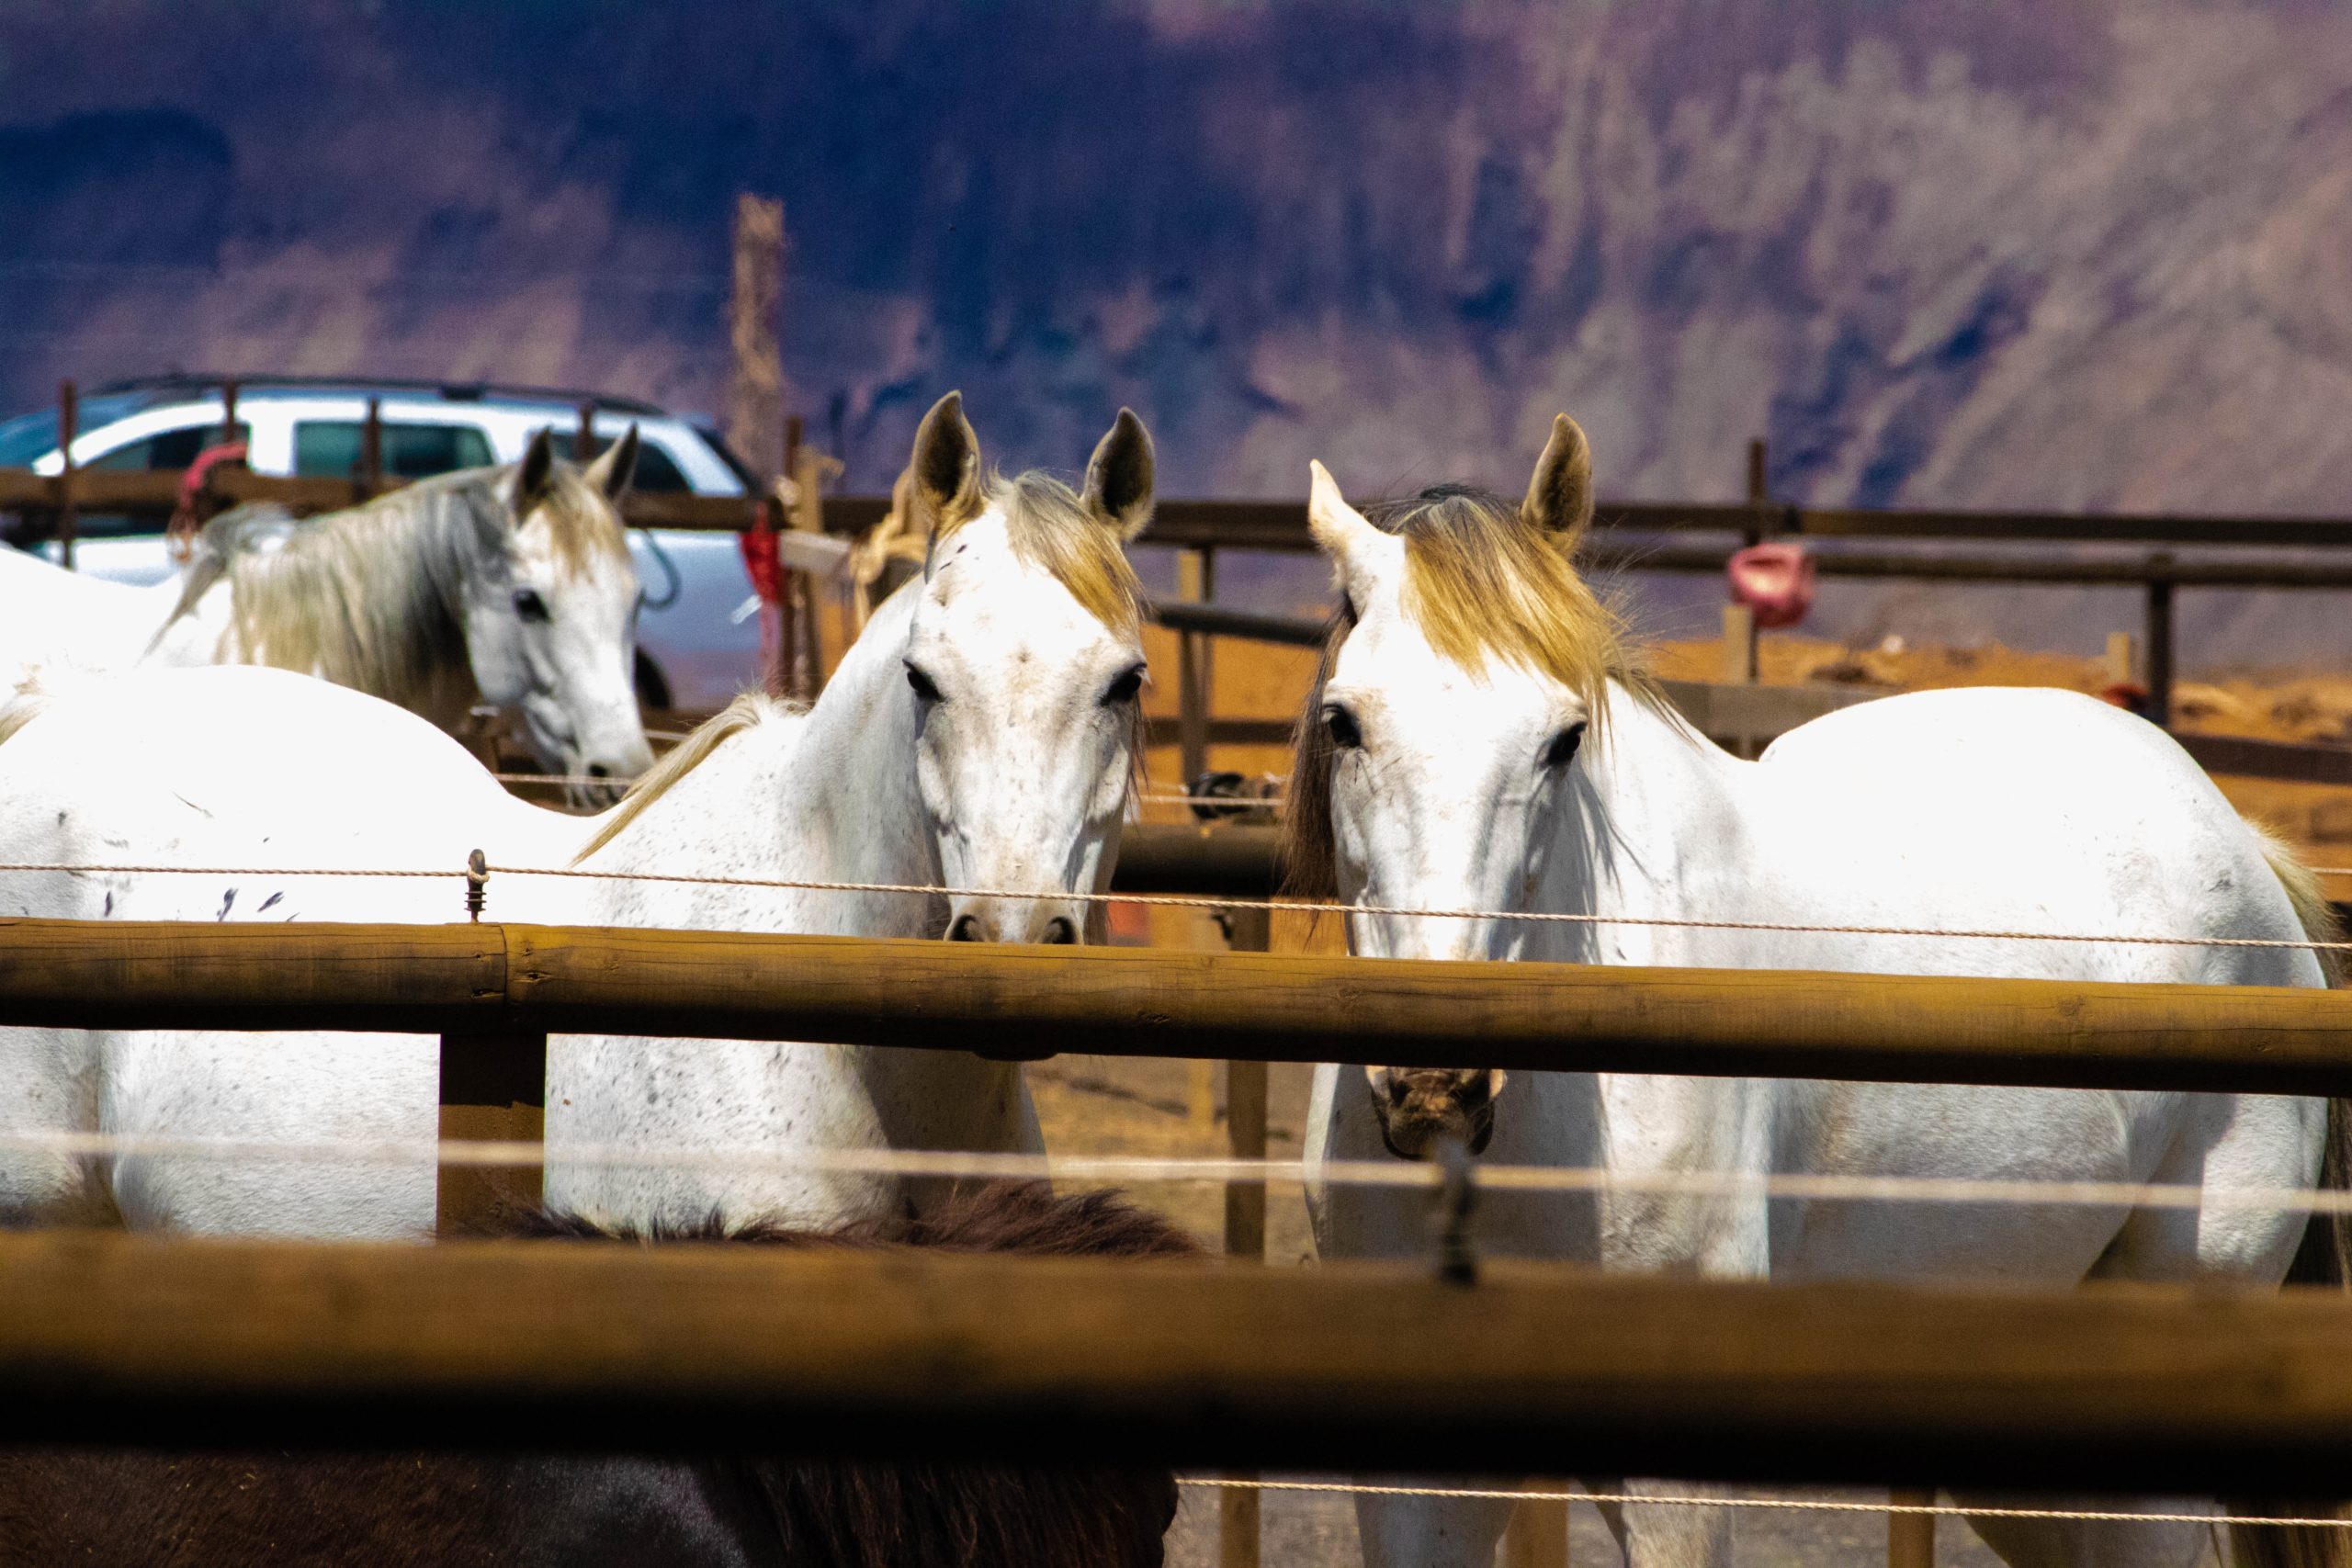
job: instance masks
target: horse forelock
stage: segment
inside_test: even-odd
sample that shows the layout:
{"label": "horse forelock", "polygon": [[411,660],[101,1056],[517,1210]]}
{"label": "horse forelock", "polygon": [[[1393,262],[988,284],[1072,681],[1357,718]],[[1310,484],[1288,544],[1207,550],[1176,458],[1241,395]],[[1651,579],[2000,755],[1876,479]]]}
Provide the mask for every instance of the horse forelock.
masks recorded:
{"label": "horse forelock", "polygon": [[[1548,676],[1583,698],[1596,736],[1603,730],[1612,682],[1653,706],[1664,700],[1645,676],[1618,607],[1591,590],[1555,539],[1524,521],[1517,505],[1477,487],[1446,484],[1364,509],[1366,521],[1405,542],[1406,574],[1400,595],[1403,609],[1438,656],[1475,673],[1492,658]],[[1293,737],[1294,761],[1283,821],[1285,891],[1300,898],[1337,898],[1336,848],[1329,809],[1334,750],[1320,716],[1325,687],[1359,618],[1354,605],[1344,601],[1328,629],[1317,674]]]}
{"label": "horse forelock", "polygon": [[1049,475],[1033,470],[1009,479],[992,479],[981,507],[972,517],[944,520],[932,540],[933,559],[942,543],[979,517],[994,513],[1003,517],[1009,543],[1015,556],[1050,573],[1091,615],[1115,632],[1131,637],[1140,632],[1141,588],[1115,527],[1090,511],[1076,491]]}
{"label": "horse forelock", "polygon": [[[568,576],[580,577],[600,560],[626,559],[628,554],[625,526],[614,503],[578,465],[559,458],[552,466],[547,486],[526,515],[514,520],[520,525],[545,520],[556,564]],[[513,468],[494,469],[501,490]]]}
{"label": "horse forelock", "polygon": [[1367,520],[1405,540],[1404,609],[1439,656],[1475,672],[1491,657],[1541,673],[1579,694],[1592,708],[1597,725],[1609,681],[1634,673],[1622,615],[1586,583],[1555,537],[1526,523],[1516,504],[1474,486],[1442,485],[1368,510]]}

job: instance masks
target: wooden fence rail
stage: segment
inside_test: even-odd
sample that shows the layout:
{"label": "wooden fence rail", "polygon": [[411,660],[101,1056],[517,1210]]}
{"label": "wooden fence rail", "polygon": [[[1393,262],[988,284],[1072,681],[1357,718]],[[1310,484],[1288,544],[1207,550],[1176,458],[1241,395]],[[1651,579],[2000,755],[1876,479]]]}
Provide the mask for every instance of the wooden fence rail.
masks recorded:
{"label": "wooden fence rail", "polygon": [[513,1067],[445,1066],[445,1080],[477,1073],[506,1090],[535,1084],[546,1032],[588,1032],[959,1049],[1024,1059],[1067,1052],[1287,1062],[1363,1061],[1500,1068],[2352,1095],[2352,994],[2319,990],[1539,964],[1438,963],[1309,955],[972,944],[808,936],[504,925],[390,926],[0,920],[0,1022],[85,1028],[374,1031],[442,1034],[451,1057],[493,1054]]}
{"label": "wooden fence rail", "polygon": [[2337,1495],[2352,1462],[2352,1300],[2332,1291],[2268,1294],[2099,1285],[2064,1295],[1606,1277],[1555,1265],[1489,1263],[1468,1287],[1408,1264],[1338,1263],[1306,1271],[1188,1264],[513,1242],[417,1247],[35,1234],[0,1235],[0,1438],[259,1449],[526,1446],[678,1452],[747,1446],[857,1453],[1143,1460],[1199,1465],[1462,1473],[1657,1474],[1765,1482],[1917,1482],[2143,1493]]}

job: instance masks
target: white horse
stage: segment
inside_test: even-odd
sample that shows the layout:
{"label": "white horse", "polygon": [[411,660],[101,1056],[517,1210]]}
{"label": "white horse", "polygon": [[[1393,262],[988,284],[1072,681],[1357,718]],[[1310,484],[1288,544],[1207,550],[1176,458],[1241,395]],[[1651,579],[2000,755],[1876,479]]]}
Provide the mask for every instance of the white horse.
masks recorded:
{"label": "white horse", "polygon": [[[1786,735],[1755,762],[1736,760],[1694,733],[1645,690],[1615,620],[1568,564],[1592,507],[1583,434],[1563,415],[1521,506],[1462,487],[1442,487],[1363,517],[1315,465],[1309,521],[1346,593],[1294,773],[1291,862],[1305,888],[1344,903],[1352,950],[1374,955],[2318,987],[2328,979],[2311,950],[2121,945],[1412,917],[1382,911],[1433,908],[1766,922],[2301,939],[2332,926],[2312,880],[2252,829],[2161,730],[2086,697],[2054,691],[1974,689],[1896,697],[1839,712]],[[1310,1159],[1420,1156],[1438,1134],[1460,1135],[1498,1161],[1649,1173],[1837,1173],[2299,1188],[2314,1182],[2341,1106],[2290,1098],[1531,1073],[1448,1072],[1379,1065],[1318,1068],[1310,1119]],[[2302,1213],[2049,1206],[1838,1203],[1614,1194],[1600,1201],[1493,1199],[1488,1238],[1499,1250],[1723,1276],[1994,1280],[2064,1287],[2087,1279],[2278,1282],[2304,1235]],[[1363,1497],[1358,1510],[1368,1564],[1487,1568],[1510,1503]],[[1978,1533],[2018,1568],[2187,1564],[2203,1549],[2200,1526],[1983,1520]],[[1420,1205],[1398,1194],[1335,1186],[1312,1192],[1318,1242],[1329,1255],[1396,1255],[1424,1245]],[[1728,1563],[1728,1514],[1659,1506],[1623,1509],[1611,1522],[1635,1568]]]}
{"label": "white horse", "polygon": [[[1120,547],[1149,517],[1153,460],[1148,434],[1125,411],[1097,450],[1081,495],[1040,474],[986,483],[975,438],[952,394],[926,417],[915,447],[920,490],[939,525],[926,573],[887,603],[807,713],[746,697],[664,761],[621,807],[588,823],[509,800],[461,750],[405,714],[325,684],[263,671],[145,671],[74,691],[28,716],[0,748],[0,863],[458,868],[473,847],[506,866],[581,864],[590,870],[982,887],[1031,896],[995,901],[492,875],[491,919],[1074,942],[1088,924],[1079,895],[1107,886],[1129,782],[1143,672],[1136,585]],[[548,1200],[614,1221],[771,1213],[829,1222],[899,1201],[899,1184],[800,1170],[612,1167],[561,1157],[584,1141],[690,1152],[889,1147],[1035,1149],[1037,1134],[1017,1066],[954,1051],[560,1037],[549,1043]],[[436,1127],[435,1042],[400,1035],[106,1034],[0,1029],[0,1111],[11,1126],[258,1140],[430,1140]],[[110,1205],[133,1225],[247,1233],[398,1236],[429,1228],[435,1209],[432,1168],[157,1156],[95,1163],[18,1156],[0,1162],[0,1199],[19,1212],[104,1218]],[[74,918],[447,921],[460,908],[455,881],[0,872],[0,912]],[[381,764],[349,775],[352,756]]]}
{"label": "white horse", "polygon": [[7,688],[35,667],[105,672],[144,663],[175,666],[254,662],[303,671],[402,705],[454,733],[479,704],[518,709],[530,748],[548,771],[612,781],[575,789],[575,798],[607,803],[651,761],[634,693],[634,636],[639,590],[614,501],[628,489],[639,449],[634,428],[583,470],[556,457],[544,431],[516,465],[465,470],[409,484],[360,506],[300,522],[275,506],[240,507],[208,525],[187,572],[172,583],[140,589],[86,579],[17,552],[0,552],[0,674]]}

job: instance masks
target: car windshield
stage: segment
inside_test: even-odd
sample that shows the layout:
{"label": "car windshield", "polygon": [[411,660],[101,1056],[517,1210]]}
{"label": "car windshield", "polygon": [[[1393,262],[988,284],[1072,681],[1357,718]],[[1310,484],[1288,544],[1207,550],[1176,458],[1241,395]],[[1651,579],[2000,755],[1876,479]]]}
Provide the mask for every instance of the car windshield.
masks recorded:
{"label": "car windshield", "polygon": [[[24,468],[54,452],[58,446],[59,411],[50,408],[0,422],[0,468]],[[86,398],[78,403],[79,428],[85,433],[146,407],[150,400],[140,394],[124,393]]]}

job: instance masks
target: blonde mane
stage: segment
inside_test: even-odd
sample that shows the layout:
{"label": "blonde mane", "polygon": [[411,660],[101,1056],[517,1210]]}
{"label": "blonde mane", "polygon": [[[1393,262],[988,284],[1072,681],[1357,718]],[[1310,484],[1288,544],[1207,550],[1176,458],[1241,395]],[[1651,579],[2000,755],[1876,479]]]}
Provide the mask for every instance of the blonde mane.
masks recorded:
{"label": "blonde mane", "polygon": [[618,516],[604,494],[575,465],[558,461],[526,519],[514,519],[508,500],[514,466],[464,470],[417,481],[358,506],[301,521],[269,504],[240,507],[213,519],[201,535],[168,629],[224,579],[231,586],[232,618],[244,646],[273,665],[311,673],[406,706],[425,700],[455,676],[469,679],[459,588],[470,563],[496,555],[514,527],[544,522],[559,565],[575,575],[598,557],[627,558],[627,540]]}
{"label": "blonde mane", "polygon": [[[1603,732],[1612,682],[1646,705],[1663,707],[1664,698],[1645,671],[1618,606],[1598,595],[1576,570],[1560,539],[1528,524],[1517,504],[1473,486],[1440,485],[1401,501],[1378,503],[1363,510],[1367,522],[1404,540],[1406,562],[1402,605],[1438,655],[1476,672],[1492,657],[1544,674],[1583,697],[1596,738]],[[1333,746],[1320,717],[1325,685],[1357,615],[1344,604],[1328,631],[1317,675],[1294,733],[1294,762],[1283,826],[1284,886],[1292,896],[1307,898],[1337,897],[1336,852],[1328,811]]]}
{"label": "blonde mane", "polygon": [[[974,517],[999,509],[1005,520],[1009,540],[1016,556],[1047,571],[1096,619],[1115,631],[1136,636],[1140,628],[1141,588],[1125,552],[1119,531],[1091,512],[1076,491],[1046,473],[1030,470],[1012,479],[993,478]],[[972,519],[959,516],[943,522],[931,542],[934,559],[938,547]]]}
{"label": "blonde mane", "polygon": [[680,780],[704,762],[726,741],[772,719],[791,716],[803,710],[796,705],[761,693],[744,693],[696,728],[639,779],[571,863],[577,865],[610,843]]}

